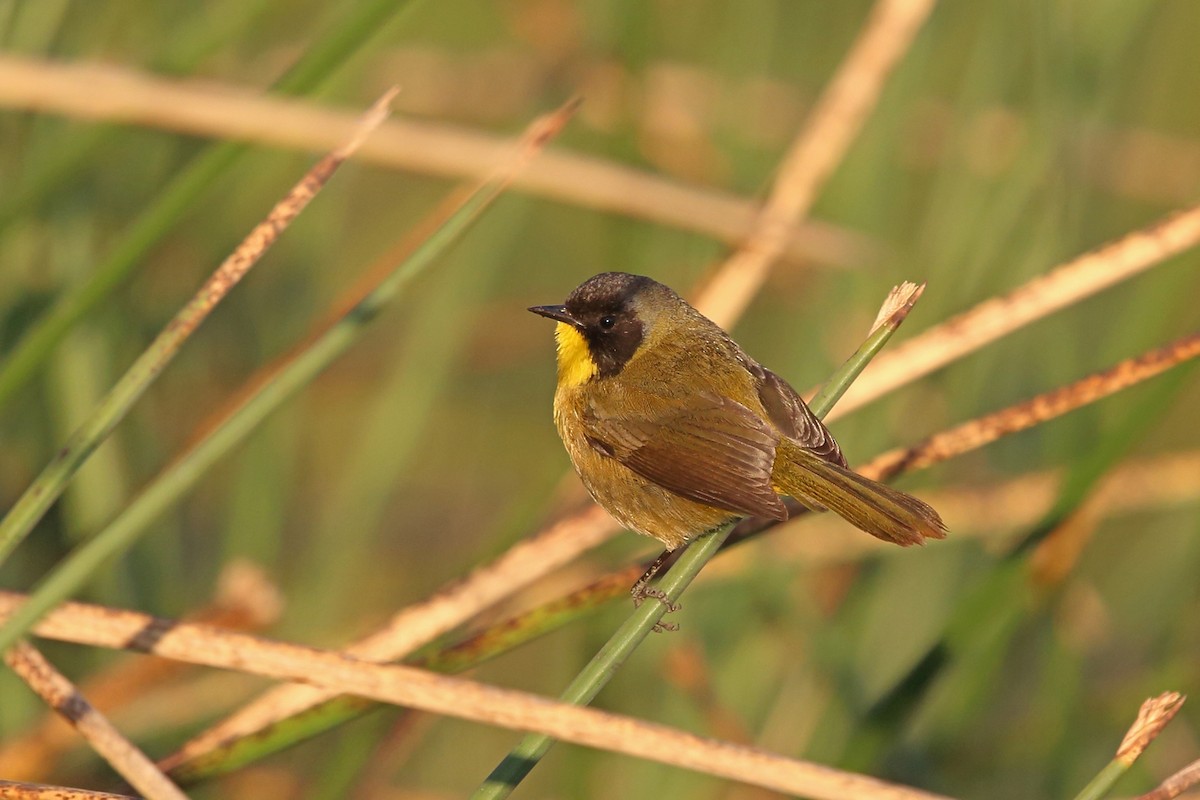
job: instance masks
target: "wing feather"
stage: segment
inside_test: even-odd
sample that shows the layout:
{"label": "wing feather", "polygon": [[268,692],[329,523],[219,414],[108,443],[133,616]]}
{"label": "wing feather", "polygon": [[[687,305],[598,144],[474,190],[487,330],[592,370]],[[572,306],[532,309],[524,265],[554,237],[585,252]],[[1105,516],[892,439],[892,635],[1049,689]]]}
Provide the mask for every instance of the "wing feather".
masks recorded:
{"label": "wing feather", "polygon": [[771,420],[784,435],[823,460],[846,468],[847,463],[833,436],[792,387],[772,371],[755,364],[757,370],[752,370],[758,380],[759,399]]}
{"label": "wing feather", "polygon": [[598,451],[615,459],[643,477],[687,499],[739,513],[785,520],[788,514],[770,481],[779,435],[743,405],[727,398],[702,392],[681,404],[676,400],[658,412],[635,417],[625,414],[606,414],[602,408],[592,407],[584,418],[589,440]]}

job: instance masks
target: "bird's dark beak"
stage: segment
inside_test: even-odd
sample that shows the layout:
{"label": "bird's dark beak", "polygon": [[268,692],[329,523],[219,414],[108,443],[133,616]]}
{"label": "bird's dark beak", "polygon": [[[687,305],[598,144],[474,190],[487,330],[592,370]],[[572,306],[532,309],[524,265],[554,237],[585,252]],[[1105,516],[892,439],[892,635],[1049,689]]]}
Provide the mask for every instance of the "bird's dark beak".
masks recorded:
{"label": "bird's dark beak", "polygon": [[577,327],[579,323],[567,310],[566,306],[562,305],[530,306],[529,311],[542,316]]}

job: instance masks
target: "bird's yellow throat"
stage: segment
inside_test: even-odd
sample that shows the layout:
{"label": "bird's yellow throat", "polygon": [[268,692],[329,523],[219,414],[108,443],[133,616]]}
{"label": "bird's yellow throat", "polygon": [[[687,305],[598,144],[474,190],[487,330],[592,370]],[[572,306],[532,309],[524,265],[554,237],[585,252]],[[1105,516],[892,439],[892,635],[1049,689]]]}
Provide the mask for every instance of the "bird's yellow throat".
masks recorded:
{"label": "bird's yellow throat", "polygon": [[597,373],[598,368],[592,357],[586,340],[576,328],[568,324],[560,322],[556,325],[555,334],[557,346],[558,381],[559,388],[571,388],[584,384]]}

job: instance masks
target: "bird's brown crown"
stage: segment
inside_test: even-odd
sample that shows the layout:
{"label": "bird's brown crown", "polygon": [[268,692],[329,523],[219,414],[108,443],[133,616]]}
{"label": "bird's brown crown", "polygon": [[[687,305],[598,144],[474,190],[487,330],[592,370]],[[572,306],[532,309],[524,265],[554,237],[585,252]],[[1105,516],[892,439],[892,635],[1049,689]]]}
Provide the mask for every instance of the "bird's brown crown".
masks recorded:
{"label": "bird's brown crown", "polygon": [[643,300],[662,285],[646,277],[617,272],[609,272],[594,276],[577,287],[566,300],[565,308],[576,328],[585,340],[599,377],[611,377],[619,373],[637,351],[647,332],[647,322]]}

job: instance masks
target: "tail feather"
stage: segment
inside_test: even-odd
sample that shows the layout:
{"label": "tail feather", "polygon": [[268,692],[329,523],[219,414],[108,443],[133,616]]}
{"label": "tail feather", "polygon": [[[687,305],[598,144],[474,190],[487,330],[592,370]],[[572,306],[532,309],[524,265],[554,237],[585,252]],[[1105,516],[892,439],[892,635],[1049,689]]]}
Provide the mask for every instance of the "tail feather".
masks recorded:
{"label": "tail feather", "polygon": [[937,512],[930,506],[917,498],[866,478],[844,467],[828,462],[785,440],[779,446],[772,478],[777,489],[815,510],[830,510],[862,530],[884,540],[904,546],[923,543],[926,538],[940,539],[946,536],[945,526]]}

